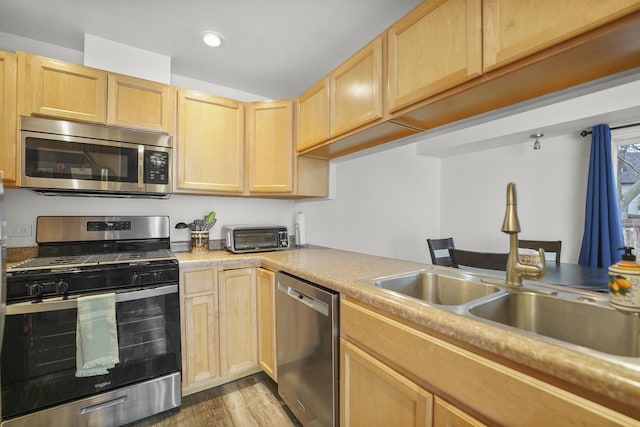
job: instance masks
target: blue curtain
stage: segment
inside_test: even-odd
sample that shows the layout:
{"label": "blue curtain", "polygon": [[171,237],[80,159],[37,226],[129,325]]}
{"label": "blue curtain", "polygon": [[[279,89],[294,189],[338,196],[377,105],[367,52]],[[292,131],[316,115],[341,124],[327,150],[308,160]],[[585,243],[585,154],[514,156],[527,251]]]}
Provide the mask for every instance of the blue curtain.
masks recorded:
{"label": "blue curtain", "polygon": [[589,266],[606,268],[620,260],[623,252],[620,248],[624,246],[620,212],[613,168],[610,126],[604,124],[593,126],[586,204],[585,225],[582,245],[579,258],[579,264]]}

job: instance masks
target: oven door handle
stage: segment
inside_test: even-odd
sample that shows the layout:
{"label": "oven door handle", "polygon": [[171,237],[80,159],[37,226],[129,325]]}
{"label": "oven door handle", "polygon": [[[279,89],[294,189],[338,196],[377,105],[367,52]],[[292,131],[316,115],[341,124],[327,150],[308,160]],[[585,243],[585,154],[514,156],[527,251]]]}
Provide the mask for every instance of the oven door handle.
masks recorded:
{"label": "oven door handle", "polygon": [[[52,299],[36,303],[30,302],[26,302],[7,305],[6,315],[18,315],[73,309],[77,308],[77,299],[70,299],[66,300],[58,299]],[[160,287],[126,292],[116,293],[116,303],[124,302],[176,293],[178,292],[178,286],[174,284]]]}

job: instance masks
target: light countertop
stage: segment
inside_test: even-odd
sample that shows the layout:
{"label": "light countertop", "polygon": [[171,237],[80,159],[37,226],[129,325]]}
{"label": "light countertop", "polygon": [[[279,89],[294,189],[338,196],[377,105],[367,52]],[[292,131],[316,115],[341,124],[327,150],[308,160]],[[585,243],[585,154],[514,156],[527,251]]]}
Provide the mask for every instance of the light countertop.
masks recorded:
{"label": "light countertop", "polygon": [[540,377],[557,382],[575,390],[583,389],[583,395],[606,406],[613,407],[622,402],[629,408],[640,408],[640,363],[620,363],[583,354],[551,343],[497,327],[433,306],[394,295],[382,289],[358,283],[363,279],[408,272],[424,268],[430,265],[321,247],[309,247],[300,249],[235,255],[224,251],[211,251],[205,254],[177,253],[181,268],[219,265],[233,263],[264,266],[274,270],[282,270],[302,278],[340,292],[341,296],[349,296],[391,315],[431,331],[471,349],[475,348],[514,362],[528,370],[538,371]]}

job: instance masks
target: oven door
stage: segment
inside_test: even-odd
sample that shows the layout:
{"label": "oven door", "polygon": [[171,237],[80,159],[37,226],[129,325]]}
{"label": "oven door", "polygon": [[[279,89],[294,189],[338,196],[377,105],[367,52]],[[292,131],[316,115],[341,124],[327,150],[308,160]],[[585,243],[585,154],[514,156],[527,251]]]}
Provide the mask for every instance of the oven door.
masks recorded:
{"label": "oven door", "polygon": [[19,303],[7,306],[4,341],[1,357],[2,416],[3,420],[143,381],[171,373],[179,372],[181,360],[180,351],[180,332],[178,287],[174,284],[155,288],[117,293],[116,313],[120,362],[105,375],[86,377],[76,377],[76,327],[77,301],[59,299],[37,303]]}

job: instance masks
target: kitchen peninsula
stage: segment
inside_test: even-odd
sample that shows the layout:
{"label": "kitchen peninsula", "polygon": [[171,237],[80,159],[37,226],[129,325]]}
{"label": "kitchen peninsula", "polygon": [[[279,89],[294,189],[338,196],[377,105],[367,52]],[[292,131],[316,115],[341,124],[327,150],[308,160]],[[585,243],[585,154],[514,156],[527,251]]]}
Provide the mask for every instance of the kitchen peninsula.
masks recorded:
{"label": "kitchen peninsula", "polygon": [[[524,334],[501,328],[412,300],[359,282],[364,279],[408,272],[430,267],[423,264],[321,247],[310,247],[285,251],[238,255],[215,250],[206,254],[177,253],[181,271],[234,265],[242,266],[253,265],[268,271],[281,270],[339,292],[341,296],[341,390],[340,405],[343,419],[364,410],[367,400],[376,400],[376,387],[368,389],[369,399],[350,400],[350,393],[359,393],[358,371],[378,376],[388,390],[400,390],[405,399],[415,399],[415,417],[433,420],[435,426],[443,419],[455,417],[479,423],[509,425],[540,425],[546,422],[558,425],[640,425],[640,363],[635,357],[621,363],[586,355]],[[379,410],[391,411],[397,421],[406,415],[388,406]]]}

